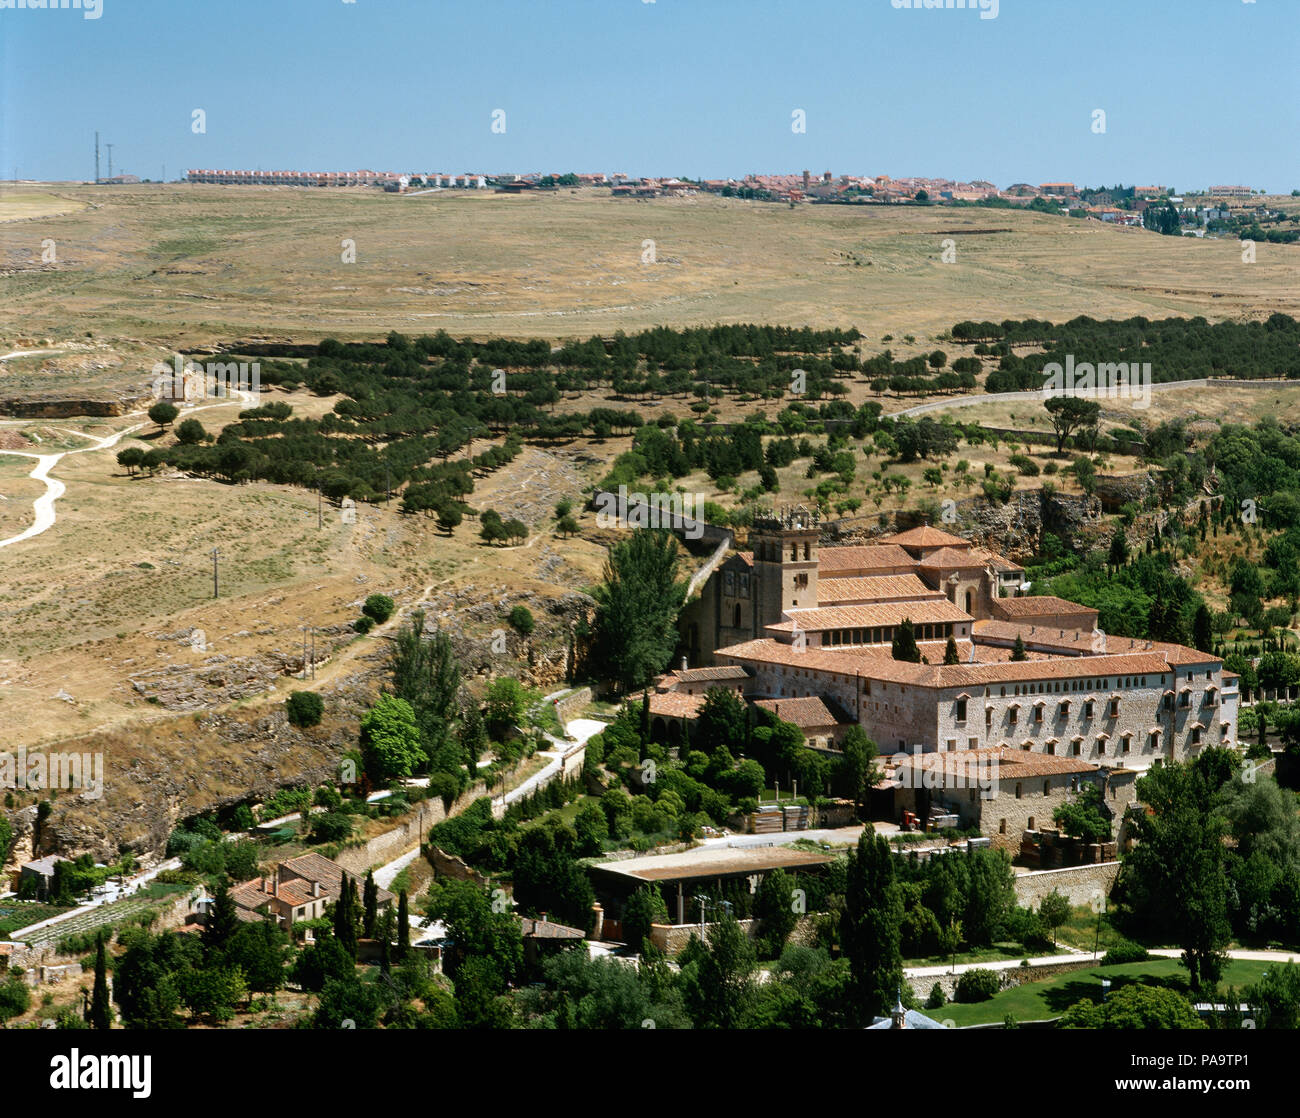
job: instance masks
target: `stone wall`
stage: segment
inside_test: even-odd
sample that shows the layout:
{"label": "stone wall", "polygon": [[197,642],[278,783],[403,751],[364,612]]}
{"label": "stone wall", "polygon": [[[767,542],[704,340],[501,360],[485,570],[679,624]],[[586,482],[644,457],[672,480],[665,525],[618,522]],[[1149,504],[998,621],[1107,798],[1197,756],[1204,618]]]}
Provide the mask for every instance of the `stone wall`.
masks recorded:
{"label": "stone wall", "polygon": [[561,724],[565,724],[580,714],[585,707],[593,701],[594,696],[590,687],[584,687],[573,691],[559,699],[555,706],[556,712]]}
{"label": "stone wall", "polygon": [[1120,863],[1116,861],[1097,864],[1027,872],[1016,875],[1015,886],[1018,902],[1021,906],[1037,908],[1044,897],[1055,891],[1064,894],[1073,906],[1089,904],[1099,893],[1108,897],[1118,874]]}
{"label": "stone wall", "polygon": [[450,813],[445,811],[440,797],[421,801],[408,813],[396,820],[391,828],[359,845],[345,848],[334,858],[335,862],[352,873],[363,875],[374,866],[385,864],[420,846],[431,827],[463,811],[476,799],[488,794],[486,786],[477,782],[455,802]]}
{"label": "stone wall", "polygon": [[[661,951],[670,956],[675,956],[685,949],[692,937],[701,935],[702,926],[697,923],[680,925],[652,924],[650,941]],[[812,945],[816,938],[816,926],[814,916],[810,914],[799,918],[787,941],[791,945]],[[759,934],[759,921],[751,918],[737,921],[748,938],[753,939]]]}

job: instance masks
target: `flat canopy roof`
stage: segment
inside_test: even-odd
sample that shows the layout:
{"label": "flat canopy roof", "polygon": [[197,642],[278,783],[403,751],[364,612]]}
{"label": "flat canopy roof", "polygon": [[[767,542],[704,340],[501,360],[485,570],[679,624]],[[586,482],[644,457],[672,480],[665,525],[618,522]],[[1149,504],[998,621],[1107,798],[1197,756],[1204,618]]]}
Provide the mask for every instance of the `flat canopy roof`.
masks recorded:
{"label": "flat canopy roof", "polygon": [[670,881],[758,872],[780,868],[795,868],[827,865],[837,857],[832,853],[817,853],[780,846],[767,847],[707,847],[675,854],[654,856],[595,864],[590,868],[641,881]]}

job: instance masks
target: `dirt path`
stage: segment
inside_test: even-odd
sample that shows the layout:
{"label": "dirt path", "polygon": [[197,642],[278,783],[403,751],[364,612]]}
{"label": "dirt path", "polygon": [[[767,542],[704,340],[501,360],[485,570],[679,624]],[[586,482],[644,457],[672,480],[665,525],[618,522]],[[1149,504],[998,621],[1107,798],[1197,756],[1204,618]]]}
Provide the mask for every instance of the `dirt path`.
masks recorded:
{"label": "dirt path", "polygon": [[[92,439],[93,445],[50,455],[41,455],[22,451],[0,450],[1,454],[37,459],[37,464],[28,477],[45,484],[47,491],[33,502],[34,523],[21,534],[0,541],[0,548],[19,543],[43,533],[56,523],[54,504],[66,491],[65,483],[48,475],[64,456],[109,449],[121,439],[144,427],[144,422],[109,436],[95,439],[76,430],[68,433]],[[187,416],[212,408],[229,406],[230,400],[220,403],[185,409]],[[239,398],[244,402],[256,407],[256,398],[253,393],[236,390]],[[9,357],[20,355],[10,353]]]}

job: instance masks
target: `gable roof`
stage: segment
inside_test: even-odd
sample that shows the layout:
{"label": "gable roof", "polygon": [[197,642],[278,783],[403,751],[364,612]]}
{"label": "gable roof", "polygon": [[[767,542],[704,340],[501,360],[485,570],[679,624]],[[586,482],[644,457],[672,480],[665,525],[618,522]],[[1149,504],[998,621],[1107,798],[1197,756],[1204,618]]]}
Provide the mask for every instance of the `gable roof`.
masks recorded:
{"label": "gable roof", "polygon": [[1030,596],[1028,597],[1000,598],[993,600],[992,609],[1008,618],[1033,617],[1048,616],[1058,614],[1097,614],[1098,610],[1054,596]]}
{"label": "gable roof", "polygon": [[850,545],[819,548],[818,555],[819,578],[834,577],[841,571],[888,571],[894,567],[913,568],[917,565],[915,559],[900,547],[880,544],[867,545]]}
{"label": "gable roof", "polygon": [[929,588],[916,574],[902,574],[842,577],[827,579],[818,578],[818,606],[840,603],[859,604],[893,600],[929,600],[943,597],[943,592]]}
{"label": "gable roof", "polygon": [[817,696],[798,698],[764,699],[755,701],[754,705],[769,711],[783,721],[791,723],[802,729],[808,729],[832,726],[851,722],[852,720],[837,714],[823,698]]}
{"label": "gable roof", "polygon": [[934,548],[951,547],[965,549],[971,547],[970,541],[935,528],[927,524],[910,530],[883,538],[880,542],[906,548]]}

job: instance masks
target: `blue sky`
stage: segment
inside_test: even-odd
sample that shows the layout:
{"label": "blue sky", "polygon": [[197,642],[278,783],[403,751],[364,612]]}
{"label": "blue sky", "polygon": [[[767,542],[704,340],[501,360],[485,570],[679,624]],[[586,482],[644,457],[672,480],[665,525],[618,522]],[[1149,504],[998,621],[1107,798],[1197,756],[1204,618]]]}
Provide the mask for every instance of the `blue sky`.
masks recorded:
{"label": "blue sky", "polygon": [[[67,179],[93,176],[93,133],[114,144],[114,169],[153,179],[192,167],[333,170],[617,171],[714,177],[799,170],[986,178],[996,182],[1160,183],[1182,189],[1237,182],[1276,191],[1300,188],[1300,2],[1296,0],[1092,0],[1000,0],[995,20],[961,10],[895,10],[890,0],[321,0],[103,0],[100,19],[75,10],[0,10],[0,177]],[[195,108],[207,112],[206,134],[190,130]],[[790,130],[795,108],[808,115],[805,134]],[[494,109],[506,110],[504,135],[490,130]],[[1107,112],[1105,134],[1091,129],[1096,108]]]}

